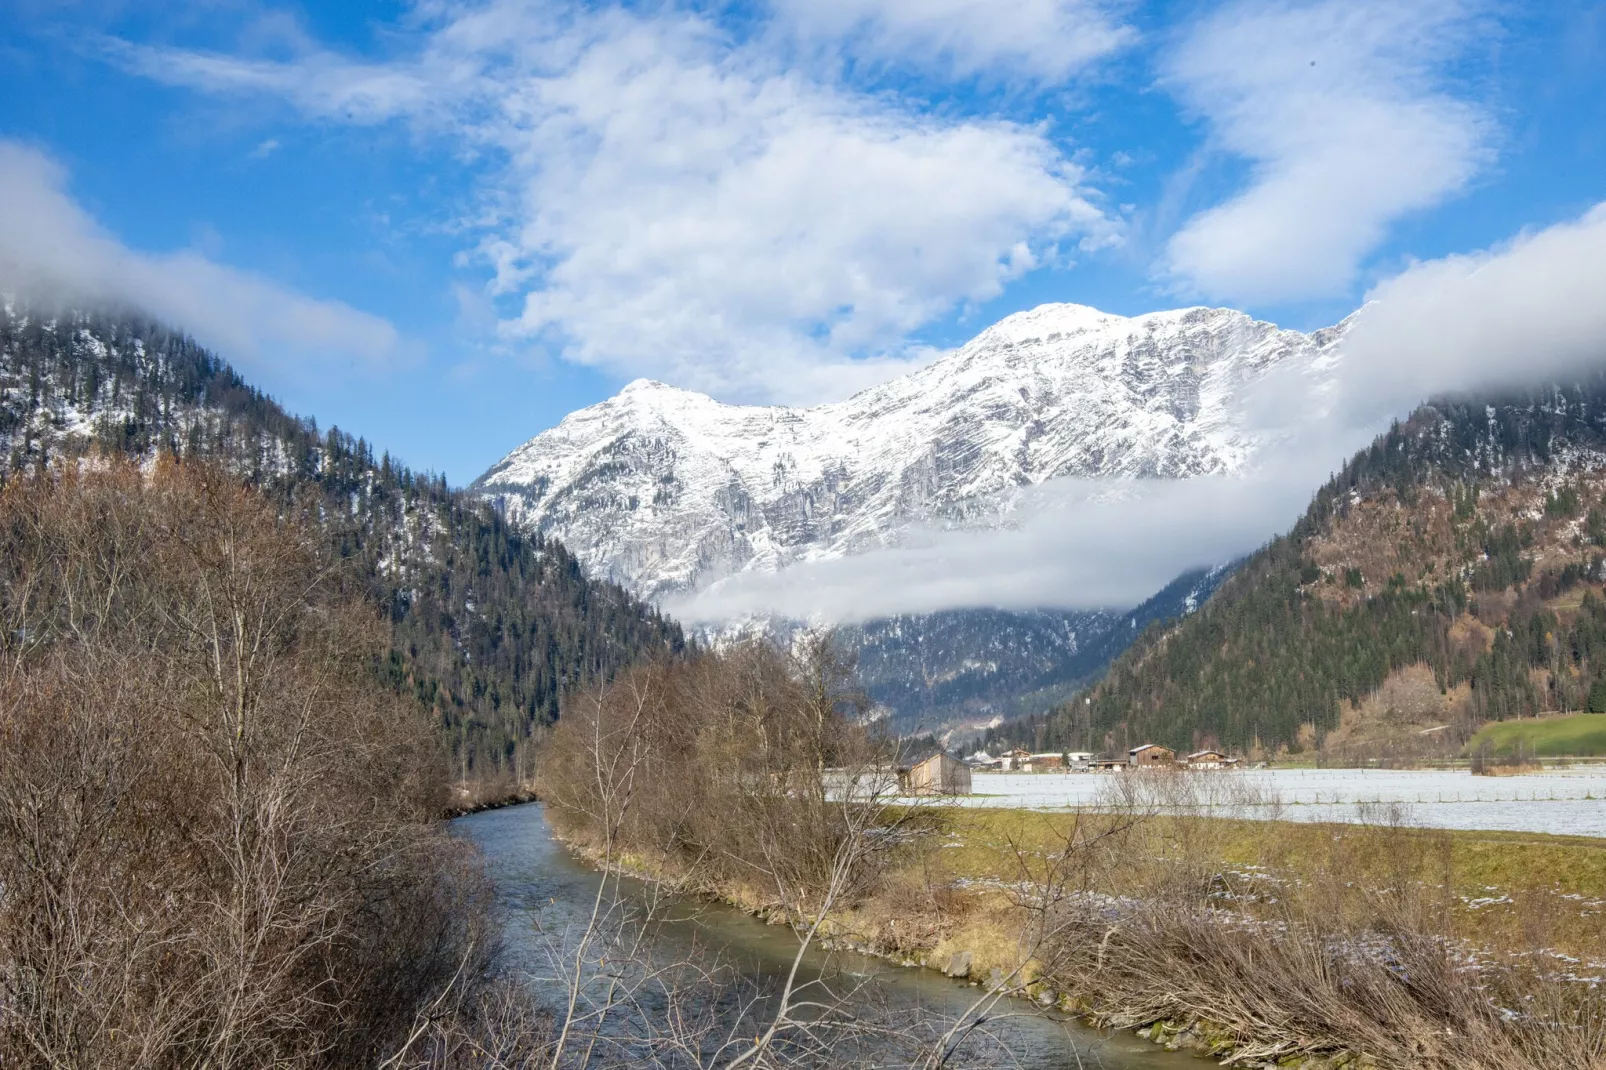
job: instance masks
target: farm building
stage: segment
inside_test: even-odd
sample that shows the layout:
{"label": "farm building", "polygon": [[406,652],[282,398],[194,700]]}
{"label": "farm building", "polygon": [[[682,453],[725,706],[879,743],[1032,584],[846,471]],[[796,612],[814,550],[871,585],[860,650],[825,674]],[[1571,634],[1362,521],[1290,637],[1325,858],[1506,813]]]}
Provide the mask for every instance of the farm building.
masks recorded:
{"label": "farm building", "polygon": [[1175,754],[1171,749],[1157,744],[1147,743],[1131,749],[1129,753],[1128,761],[1130,765],[1140,767],[1167,765],[1172,764],[1175,760]]}
{"label": "farm building", "polygon": [[1044,752],[1031,754],[1027,757],[1025,765],[1020,766],[1023,770],[1028,769],[1035,771],[1068,769],[1077,766],[1085,767],[1094,756],[1089,752]]}
{"label": "farm building", "polygon": [[906,793],[916,795],[946,795],[971,794],[971,770],[962,762],[945,753],[938,753],[906,769],[899,769],[900,788]]}
{"label": "farm building", "polygon": [[1214,750],[1203,750],[1189,754],[1185,760],[1188,767],[1194,769],[1219,769],[1230,768],[1238,764],[1238,759]]}

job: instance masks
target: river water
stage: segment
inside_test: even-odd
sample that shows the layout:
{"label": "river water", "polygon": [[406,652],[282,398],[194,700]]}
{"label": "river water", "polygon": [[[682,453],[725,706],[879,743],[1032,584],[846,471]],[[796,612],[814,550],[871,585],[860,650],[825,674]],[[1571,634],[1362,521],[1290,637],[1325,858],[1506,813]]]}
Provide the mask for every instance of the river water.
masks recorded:
{"label": "river water", "polygon": [[[559,1007],[566,989],[553,978],[553,952],[567,953],[589,915],[602,877],[571,854],[551,834],[538,803],[481,812],[457,820],[453,826],[483,850],[505,920],[508,968],[526,978],[537,999]],[[1185,1054],[1167,1052],[1128,1033],[1101,1034],[1057,1017],[1032,1013],[1022,1004],[1008,1000],[994,1010],[987,1040],[975,1040],[957,1061],[1042,1070],[1101,1067],[1105,1070],[1195,1070],[1209,1064]],[[658,904],[648,950],[659,961],[717,961],[759,990],[772,989],[792,964],[799,943],[789,928],[771,925],[725,905],[681,900]],[[981,992],[978,988],[931,972],[845,951],[810,951],[800,974],[839,993],[854,989],[854,1006],[873,1007],[880,1020],[903,1022],[960,1018]],[[624,881],[620,887],[627,901],[640,902],[652,892],[639,882]]]}

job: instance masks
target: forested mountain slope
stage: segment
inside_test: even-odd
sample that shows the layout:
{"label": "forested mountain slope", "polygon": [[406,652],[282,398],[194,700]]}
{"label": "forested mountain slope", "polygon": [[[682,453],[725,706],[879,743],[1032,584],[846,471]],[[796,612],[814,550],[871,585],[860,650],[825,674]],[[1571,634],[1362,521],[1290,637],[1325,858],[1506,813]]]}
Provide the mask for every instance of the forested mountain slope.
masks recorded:
{"label": "forested mountain slope", "polygon": [[0,479],[29,466],[99,450],[145,458],[161,450],[220,461],[248,481],[278,495],[321,495],[328,527],[344,555],[353,558],[392,623],[392,646],[381,672],[396,688],[413,693],[443,728],[465,775],[490,774],[516,761],[532,730],[553,720],[565,685],[616,669],[648,651],[683,646],[679,627],[612,583],[591,580],[558,541],[510,528],[490,507],[430,474],[413,472],[348,435],[293,416],[244,381],[225,362],[182,335],[133,313],[33,309],[9,300],[0,315]]}
{"label": "forested mountain slope", "polygon": [[1140,605],[1126,612],[1061,610],[1011,611],[973,609],[886,618],[840,629],[841,641],[857,656],[860,679],[870,697],[892,711],[893,729],[904,735],[982,730],[1022,713],[1045,710],[1088,685],[1151,621],[1181,617],[1202,603],[1230,571],[1224,568],[1186,573]]}
{"label": "forested mountain slope", "polygon": [[1606,376],[1503,397],[1441,400],[1425,405],[1355,457],[1323,488],[1293,530],[1253,555],[1195,615],[1152,627],[1115,662],[1096,689],[1049,714],[1003,727],[999,735],[1043,747],[1116,750],[1151,740],[1178,747],[1214,744],[1250,750],[1323,748],[1384,757],[1406,750],[1454,750],[1481,722],[1552,710],[1606,709],[1606,607],[1601,588],[1606,540]]}

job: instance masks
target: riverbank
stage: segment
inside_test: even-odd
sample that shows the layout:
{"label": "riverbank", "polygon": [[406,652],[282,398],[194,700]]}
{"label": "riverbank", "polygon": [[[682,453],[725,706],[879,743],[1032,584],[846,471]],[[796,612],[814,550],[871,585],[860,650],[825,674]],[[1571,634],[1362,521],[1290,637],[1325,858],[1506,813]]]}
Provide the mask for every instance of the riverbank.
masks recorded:
{"label": "riverbank", "polygon": [[490,783],[456,784],[449,789],[449,801],[442,813],[443,819],[449,820],[485,811],[540,801],[533,784],[528,783],[515,785],[505,781],[495,781]]}
{"label": "riverbank", "polygon": [[[595,956],[588,999],[605,999],[616,971],[603,966],[602,956],[616,967],[614,936],[627,936],[638,962],[660,967],[690,964],[674,986],[681,1011],[702,1022],[710,1011],[720,1018],[717,1030],[726,1035],[751,1035],[770,1024],[780,986],[792,975],[818,1000],[848,999],[841,1009],[841,1038],[857,1045],[856,1055],[821,1059],[812,1065],[921,1066],[930,1051],[923,1044],[965,1014],[982,992],[931,970],[906,967],[890,959],[813,945],[799,958],[795,931],[708,896],[678,896],[619,872],[608,900],[619,904],[618,918],[639,918],[638,909],[653,906],[653,923],[626,933],[609,924]],[[551,969],[554,954],[572,963],[586,931],[602,876],[598,868],[558,841],[546,819],[550,806],[539,804],[491,810],[454,822],[454,833],[479,847],[501,903],[502,972],[517,979],[535,1006],[561,1018],[570,996],[563,972]],[[1110,1070],[1183,1070],[1202,1065],[1190,1054],[1168,1051],[1128,1031],[1095,1030],[1063,1014],[1037,1014],[1006,1005],[957,1051],[952,1065],[1015,1070],[1070,1070],[1095,1066]],[[661,1028],[664,996],[655,981],[621,1012],[620,1027]],[[698,980],[710,968],[719,981],[709,989]]]}
{"label": "riverbank", "polygon": [[[1074,815],[952,808],[941,811],[935,829],[911,848],[871,891],[830,914],[820,934],[826,944],[960,977],[980,986],[1005,986],[1042,1006],[1054,1006],[1099,1028],[1122,1028],[1172,1050],[1185,1049],[1241,1066],[1306,1067],[1456,1065],[1400,1058],[1352,1042],[1341,1027],[1350,1008],[1334,1003],[1333,976],[1277,975],[1270,948],[1287,943],[1288,926],[1309,924],[1308,906],[1287,908],[1341,872],[1350,886],[1383,888],[1388,882],[1416,884],[1442,915],[1434,964],[1453,985],[1470,989],[1468,971],[1494,979],[1519,951],[1532,952],[1537,921],[1544,920],[1545,953],[1571,963],[1606,945],[1606,846],[1599,841],[1511,834],[1449,833],[1407,829],[1292,825],[1201,818],[1156,820],[1131,844],[1127,872],[1102,875],[1104,889],[1060,887],[1062,913],[1078,921],[1058,937],[1078,942],[1073,948],[1033,946],[1034,897],[1052,880],[1050,860],[1076,833]],[[776,896],[756,887],[708,881],[665,858],[627,855],[621,868],[639,877],[720,901],[777,925],[798,923]],[[1222,1000],[1188,959],[1201,953],[1263,961],[1269,985],[1304,985],[1309,992]],[[1104,954],[1137,955],[1128,936],[1143,936],[1164,946],[1165,960],[1124,968],[1104,961]],[[1201,880],[1218,885],[1200,910],[1178,911],[1175,886]],[[1340,931],[1354,941],[1372,923],[1356,916],[1344,927],[1311,930],[1325,940]],[[1434,1008],[1443,1015],[1481,1022],[1476,1006]],[[1335,904],[1340,915],[1358,905],[1351,897]],[[579,853],[597,863],[597,853],[571,841]],[[1102,939],[1084,921],[1102,917]],[[1447,964],[1451,944],[1468,955]],[[1099,946],[1092,963],[1077,950]]]}

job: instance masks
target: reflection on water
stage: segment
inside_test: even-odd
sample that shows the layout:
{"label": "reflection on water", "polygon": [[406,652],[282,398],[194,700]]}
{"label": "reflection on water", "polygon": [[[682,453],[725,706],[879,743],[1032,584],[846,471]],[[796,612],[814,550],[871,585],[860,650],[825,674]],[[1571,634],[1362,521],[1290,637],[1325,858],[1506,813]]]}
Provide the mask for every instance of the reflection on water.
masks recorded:
{"label": "reflection on water", "polygon": [[[458,820],[454,825],[483,849],[506,917],[509,966],[534,978],[537,997],[558,1004],[564,989],[550,979],[552,949],[585,927],[601,877],[552,839],[538,803],[478,813]],[[1126,1032],[1103,1036],[1073,1023],[1025,1012],[1024,1004],[1009,1002],[994,1008],[989,1027],[1000,1049],[988,1055],[978,1045],[965,1061],[974,1063],[981,1052],[992,1062],[1041,1069],[1101,1066],[1107,1070],[1188,1070],[1208,1065],[1196,1058],[1159,1049]],[[662,962],[695,956],[702,962],[717,959],[752,982],[773,988],[792,965],[798,940],[786,927],[772,926],[726,906],[684,900],[667,903],[651,931],[651,952]],[[980,990],[927,970],[903,967],[850,952],[811,952],[804,965],[804,980],[819,979],[838,992],[856,989],[855,1004],[893,1021],[914,1021],[921,1011],[956,1019],[977,997]],[[641,884],[624,882],[625,895],[640,898],[651,894]]]}

